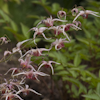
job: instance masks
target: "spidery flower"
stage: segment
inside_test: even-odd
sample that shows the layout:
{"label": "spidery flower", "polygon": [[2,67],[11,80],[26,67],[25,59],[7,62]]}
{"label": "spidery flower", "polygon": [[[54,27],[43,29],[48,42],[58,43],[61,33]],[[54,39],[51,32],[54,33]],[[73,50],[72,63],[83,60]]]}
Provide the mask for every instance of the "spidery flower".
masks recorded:
{"label": "spidery flower", "polygon": [[32,28],[28,31],[32,30],[35,31],[34,36],[33,34],[34,43],[36,44],[35,40],[36,36],[37,35],[41,35],[47,40],[51,39],[50,38],[46,38],[45,34],[42,32],[49,28],[45,27],[36,28],[38,27],[34,27]]}
{"label": "spidery flower", "polygon": [[42,20],[42,21],[38,23],[36,27],[40,24],[42,24],[42,23],[46,25],[48,27],[54,26],[53,25],[55,20],[56,21],[67,22],[67,20],[56,19],[58,18],[53,19],[51,15],[50,18],[48,18],[44,20]]}
{"label": "spidery flower", "polygon": [[6,39],[8,38],[4,37],[1,37],[0,39],[1,45],[4,43],[6,44],[11,41]]}
{"label": "spidery flower", "polygon": [[39,67],[38,69],[39,71],[41,67],[44,66],[48,68],[49,66],[51,68],[52,72],[53,75],[54,73],[53,67],[51,63],[59,64],[61,64],[54,61],[42,61],[42,63]]}
{"label": "spidery flower", "polygon": [[100,17],[100,16],[96,15],[99,13],[97,12],[96,12],[89,10],[85,10],[84,12],[82,9],[74,19],[73,22],[80,16],[82,16],[84,18],[88,18],[89,13],[90,14],[93,15],[97,17]]}
{"label": "spidery flower", "polygon": [[16,93],[17,94],[21,93],[21,91],[24,95],[28,95],[30,91],[38,95],[42,95],[41,94],[30,88],[29,87],[28,85],[25,85],[26,88],[23,88]]}
{"label": "spidery flower", "polygon": [[25,71],[14,75],[13,76],[25,75],[25,76],[22,81],[23,81],[27,78],[28,79],[34,79],[32,80],[36,79],[38,82],[39,80],[37,77],[38,75],[43,76],[49,76],[49,75],[39,71],[35,71],[35,72],[32,70],[29,71]]}
{"label": "spidery flower", "polygon": [[12,49],[12,53],[19,52],[22,57],[22,53],[21,48],[22,44],[30,40],[31,40],[33,39],[28,39],[17,43],[16,45],[17,46]]}
{"label": "spidery flower", "polygon": [[71,41],[67,41],[65,37],[65,39],[63,39],[59,38],[61,39],[56,39],[56,41],[51,44],[51,49],[53,45],[54,47],[55,45],[55,49],[58,50],[60,50],[63,46],[64,48],[64,43],[69,43]]}
{"label": "spidery flower", "polygon": [[5,100],[12,100],[14,98],[18,98],[19,100],[23,100],[20,96],[12,92],[8,92],[10,93],[6,93],[2,96],[1,100],[3,98],[5,98]]}
{"label": "spidery flower", "polygon": [[22,56],[20,57],[22,58],[28,54],[35,56],[38,56],[45,55],[41,53],[44,51],[50,51],[52,49],[50,48],[51,49],[42,48],[38,48],[36,49],[32,49],[28,51]]}
{"label": "spidery flower", "polygon": [[63,16],[65,20],[66,18],[66,12],[62,10],[60,11],[58,11],[57,16],[59,18],[63,18]]}

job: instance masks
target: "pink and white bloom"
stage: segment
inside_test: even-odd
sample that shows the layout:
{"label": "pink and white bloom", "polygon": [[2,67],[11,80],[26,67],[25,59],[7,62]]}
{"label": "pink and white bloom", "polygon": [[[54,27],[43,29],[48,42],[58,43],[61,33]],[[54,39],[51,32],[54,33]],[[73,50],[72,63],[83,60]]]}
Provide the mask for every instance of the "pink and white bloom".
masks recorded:
{"label": "pink and white bloom", "polygon": [[63,18],[63,16],[65,20],[66,18],[66,12],[62,10],[60,11],[58,11],[57,16],[59,18]]}
{"label": "pink and white bloom", "polygon": [[25,85],[25,88],[23,88],[16,93],[16,94],[20,94],[21,92],[25,95],[28,95],[30,91],[38,95],[42,95],[41,94],[30,88],[29,89],[29,85]]}
{"label": "pink and white bloom", "polygon": [[53,26],[48,29],[52,30],[50,29],[54,30],[54,33],[56,36],[60,34],[61,33],[63,33],[63,29],[59,26]]}
{"label": "pink and white bloom", "polygon": [[59,26],[63,28],[63,33],[70,42],[70,39],[66,33],[65,31],[67,31],[71,28],[75,29],[76,30],[81,30],[81,28],[72,23],[70,23],[65,25],[61,25]]}
{"label": "pink and white bloom", "polygon": [[40,24],[42,24],[42,23],[46,25],[48,27],[54,26],[53,25],[55,20],[56,21],[67,22],[67,20],[56,19],[58,18],[53,19],[51,15],[50,18],[48,18],[44,20],[42,20],[42,21],[38,23],[36,27]]}
{"label": "pink and white bloom", "polygon": [[21,48],[22,44],[30,40],[31,40],[33,39],[28,39],[17,43],[16,45],[17,46],[12,49],[12,53],[14,53],[19,52],[22,57],[22,53]]}
{"label": "pink and white bloom", "polygon": [[77,8],[73,8],[71,11],[73,16],[77,16],[75,15],[79,13],[77,12],[79,12]]}
{"label": "pink and white bloom", "polygon": [[28,54],[35,56],[38,56],[45,55],[41,53],[44,51],[50,51],[52,49],[50,48],[51,49],[42,48],[38,48],[36,49],[32,49],[26,52],[21,58],[22,58]]}
{"label": "pink and white bloom", "polygon": [[14,98],[18,98],[19,100],[23,100],[20,96],[12,92],[7,93],[3,94],[2,98],[5,98],[5,100],[12,100]]}
{"label": "pink and white bloom", "polygon": [[60,50],[63,46],[64,48],[64,43],[69,43],[71,41],[67,41],[65,37],[65,39],[63,39],[59,38],[61,39],[56,39],[56,41],[51,44],[51,49],[53,45],[54,47],[55,45],[55,49],[58,50]]}
{"label": "pink and white bloom", "polygon": [[1,44],[5,43],[6,44],[11,41],[6,39],[8,38],[4,37],[1,37],[0,40]]}
{"label": "pink and white bloom", "polygon": [[74,19],[73,22],[80,16],[82,16],[84,18],[88,18],[89,13],[90,14],[93,15],[97,17],[100,17],[100,16],[96,15],[100,13],[89,10],[88,10],[83,11],[82,9]]}
{"label": "pink and white bloom", "polygon": [[48,68],[49,66],[51,68],[52,72],[53,75],[54,73],[54,72],[53,68],[52,63],[57,64],[61,64],[54,61],[42,61],[42,63],[39,67],[38,69],[39,71],[41,67],[44,66]]}
{"label": "pink and white bloom", "polygon": [[6,56],[12,54],[10,50],[9,52],[8,50],[4,52],[4,56]]}
{"label": "pink and white bloom", "polygon": [[51,39],[50,38],[46,38],[45,34],[44,33],[45,30],[49,28],[45,27],[36,28],[38,27],[36,27],[31,28],[29,31],[31,30],[35,31],[34,36],[33,34],[34,43],[36,44],[35,40],[36,36],[37,35],[41,35],[47,40]]}
{"label": "pink and white bloom", "polygon": [[39,81],[37,77],[38,75],[43,76],[49,76],[49,75],[39,71],[35,71],[31,70],[30,71],[26,71],[13,75],[14,76],[25,75],[25,76],[22,80],[23,82],[26,78],[29,79],[37,79],[35,80]]}
{"label": "pink and white bloom", "polygon": [[17,68],[10,68],[5,74],[5,75],[9,74],[7,73],[12,70],[12,74],[10,75],[12,75],[17,72],[19,72],[19,69]]}

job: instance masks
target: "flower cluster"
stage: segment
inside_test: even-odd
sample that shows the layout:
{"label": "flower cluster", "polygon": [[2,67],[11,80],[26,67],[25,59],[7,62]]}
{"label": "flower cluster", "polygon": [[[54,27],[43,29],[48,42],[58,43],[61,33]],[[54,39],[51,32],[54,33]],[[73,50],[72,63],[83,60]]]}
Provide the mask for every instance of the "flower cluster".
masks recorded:
{"label": "flower cluster", "polygon": [[[22,92],[25,95],[27,95],[30,91],[38,95],[42,95],[29,87],[27,84],[25,84],[26,79],[36,80],[39,81],[38,75],[39,76],[48,76],[50,75],[41,71],[42,67],[44,66],[47,68],[51,68],[52,74],[53,76],[54,72],[54,69],[52,64],[57,64],[59,65],[60,63],[53,61],[52,60],[48,61],[43,60],[39,63],[41,64],[33,64],[33,61],[30,59],[33,57],[45,56],[44,52],[49,52],[55,45],[55,50],[59,50],[63,48],[64,47],[64,43],[69,43],[71,40],[67,33],[70,28],[71,28],[75,30],[81,30],[81,22],[77,21],[76,21],[79,16],[82,16],[83,18],[87,18],[89,13],[90,14],[99,17],[97,14],[99,13],[97,12],[96,12],[88,10],[80,10],[79,12],[78,8],[75,8],[71,10],[73,16],[76,16],[72,22],[73,23],[68,23],[68,21],[66,19],[66,12],[62,10],[57,13],[57,17],[59,18],[54,18],[54,20],[52,16],[38,23],[36,27],[31,28],[29,31],[31,31],[31,29],[34,33],[33,34],[33,39],[28,39],[17,43],[16,45],[17,46],[13,48],[12,51],[8,51],[8,50],[4,52],[4,56],[12,55],[17,52],[20,54],[20,59],[19,57],[18,61],[20,64],[20,68],[11,68],[4,74],[6,75],[11,71],[12,71],[11,76],[14,78],[9,80],[4,79],[5,82],[0,84],[0,89],[2,96],[2,98],[5,98],[5,100],[10,100],[14,98],[19,98],[17,99],[24,100],[18,95]],[[53,38],[51,37],[46,37],[45,31],[53,31],[55,36],[55,41],[52,42],[49,48],[50,49],[44,48],[39,48],[38,49],[37,44],[35,41],[36,36],[38,35],[42,35],[44,39],[48,40]],[[34,43],[36,46],[36,48],[32,48],[28,50],[28,51],[23,54],[22,48],[23,50],[23,44],[28,42],[29,41],[34,41]],[[1,41],[6,43],[8,42],[6,38],[7,37],[1,37],[0,39]],[[63,24],[56,24],[59,26],[56,26],[55,22],[63,22]],[[45,26],[46,27],[42,27],[38,28],[40,24],[44,24]],[[58,35],[62,34],[63,34],[63,37],[57,38]],[[21,79],[22,80],[18,80],[17,77],[18,75]],[[25,85],[25,89],[22,85],[22,84]],[[64,20],[61,19],[63,18]]]}

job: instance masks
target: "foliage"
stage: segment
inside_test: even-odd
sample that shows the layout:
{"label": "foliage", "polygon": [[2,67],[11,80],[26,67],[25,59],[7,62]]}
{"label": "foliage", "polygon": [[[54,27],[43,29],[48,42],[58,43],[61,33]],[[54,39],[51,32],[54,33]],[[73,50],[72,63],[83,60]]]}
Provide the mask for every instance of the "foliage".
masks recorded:
{"label": "foliage", "polygon": [[[90,14],[88,19],[84,19],[81,17],[78,18],[78,19],[82,24],[82,30],[84,31],[75,31],[71,30],[67,32],[68,36],[71,38],[71,42],[65,44],[65,47],[58,51],[55,51],[53,46],[52,50],[48,53],[48,58],[46,58],[47,60],[52,59],[52,60],[60,63],[60,65],[55,65],[54,69],[55,71],[55,75],[53,76],[52,76],[55,83],[55,84],[60,80],[61,80],[63,85],[62,88],[63,88],[62,92],[63,96],[63,100],[66,100],[67,98],[70,100],[75,98],[78,100],[83,100],[81,99],[87,100],[91,100],[91,99],[95,100],[99,100],[100,98],[100,72],[99,68],[100,64],[99,58],[100,60],[100,39],[99,41],[100,33],[100,24],[99,22],[100,18],[95,17],[91,17],[91,15]],[[19,21],[19,23],[14,22],[10,16],[11,16],[9,11],[8,9],[8,5],[9,4],[5,3],[1,0],[0,3],[1,1],[0,5],[4,3],[4,6],[1,6],[0,13],[1,16],[0,23],[3,24],[3,28],[13,33],[13,34],[19,42],[20,41],[27,39],[29,39],[31,36],[30,32],[28,32],[29,28],[27,25]],[[47,14],[40,16],[36,14],[28,14],[28,16],[29,20],[36,19],[33,26],[36,26],[38,22],[39,22],[45,18],[45,15],[53,15],[53,17],[55,17],[58,11],[62,9],[60,5],[61,4],[56,3],[50,4],[51,3],[45,0],[35,0],[37,1],[31,0],[31,3],[34,4],[42,6],[45,10]],[[90,0],[92,1],[87,1],[87,5],[88,4],[86,8],[95,11],[100,12],[100,2],[94,1],[96,0]],[[44,38],[37,38],[36,42],[39,42],[41,39],[45,43],[46,41],[46,44],[42,46],[44,46],[49,47],[50,43],[54,41],[54,39],[48,40],[44,40],[43,39]],[[67,16],[67,20],[70,22],[74,17]],[[64,11],[69,13],[66,14],[71,15],[71,12],[68,12],[68,9],[63,8],[63,12]],[[36,45],[32,44],[35,42],[33,42],[26,47],[33,47]],[[58,38],[62,37],[62,33],[61,35],[57,36],[57,38]],[[49,33],[47,36],[51,36],[52,35],[52,31],[50,35]],[[16,0],[17,3],[20,4],[20,0],[18,1]],[[64,94],[69,94],[69,97],[65,97],[67,96]],[[19,24],[21,27],[21,31],[19,29]],[[38,63],[41,61],[39,60],[35,62]],[[34,56],[31,60],[35,60]],[[60,22],[58,22],[57,25],[60,25]],[[42,25],[38,26],[40,27],[44,26]],[[20,31],[22,34],[19,34]],[[66,91],[65,93],[63,92]]]}

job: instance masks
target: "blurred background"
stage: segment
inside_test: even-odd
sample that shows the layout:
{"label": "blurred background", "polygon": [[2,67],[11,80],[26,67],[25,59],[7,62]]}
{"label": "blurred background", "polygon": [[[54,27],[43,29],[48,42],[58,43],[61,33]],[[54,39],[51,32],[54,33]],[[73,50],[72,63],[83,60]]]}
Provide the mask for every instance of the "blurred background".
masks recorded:
{"label": "blurred background", "polygon": [[[47,99],[39,98],[34,100],[100,100],[100,18],[92,15],[89,15],[87,19],[82,19],[84,18],[80,17],[78,19],[82,24],[82,29],[81,31],[69,30],[67,33],[71,39],[71,43],[65,44],[65,47],[59,51],[55,51],[54,47],[47,56],[49,56],[47,60],[51,59],[57,62],[61,63],[61,66],[56,66],[56,64],[54,68],[55,70],[55,76],[51,76],[51,78],[44,81],[42,82],[49,84],[46,89],[50,92],[45,91],[45,85],[42,84],[38,90],[39,91],[46,96]],[[71,8],[72,10],[75,6],[83,6],[84,9],[93,10],[91,11],[99,12],[99,17],[100,15],[100,1],[98,0],[0,0],[0,37],[7,35],[11,41],[11,42],[15,42],[20,41],[27,39],[32,38],[33,34],[32,32],[27,33],[29,29],[36,26],[38,22],[50,16],[52,14],[53,18],[57,18],[57,13],[58,11],[64,9],[62,10],[66,11],[67,15],[66,19],[71,23],[74,18],[71,13]],[[40,44],[37,46],[42,47],[47,47],[47,49],[50,45],[50,41],[48,42],[42,39],[38,38],[35,40]],[[43,41],[43,45],[38,42]],[[35,45],[31,45],[31,47],[35,47]],[[39,63],[39,60],[34,63]],[[32,97],[30,97],[30,100],[33,100]],[[36,58],[33,58],[33,62],[34,60]],[[30,95],[26,98],[28,99]],[[45,43],[47,44],[45,46],[44,43]],[[7,47],[4,44],[5,48]],[[34,83],[28,82],[32,84],[31,85]],[[57,37],[60,38],[60,36]]]}

